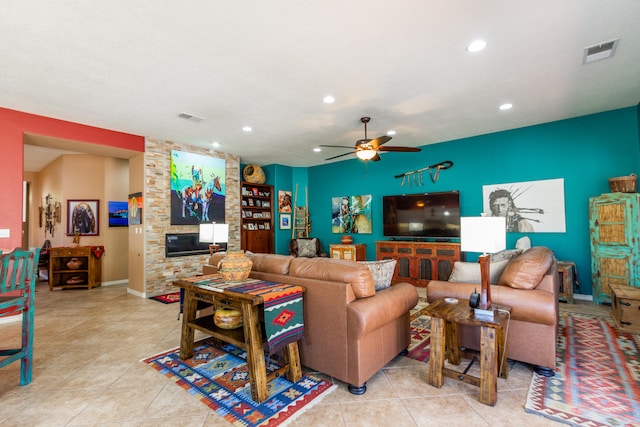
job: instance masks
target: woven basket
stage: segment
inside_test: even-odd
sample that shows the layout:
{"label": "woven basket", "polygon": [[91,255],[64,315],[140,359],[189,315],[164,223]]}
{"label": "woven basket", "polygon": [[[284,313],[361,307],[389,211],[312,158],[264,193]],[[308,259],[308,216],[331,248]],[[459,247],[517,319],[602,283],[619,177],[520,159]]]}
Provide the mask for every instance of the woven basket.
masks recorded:
{"label": "woven basket", "polygon": [[611,192],[615,192],[632,193],[636,192],[637,186],[637,175],[632,173],[628,176],[617,177],[613,178],[609,178],[609,184]]}
{"label": "woven basket", "polygon": [[266,178],[264,172],[260,166],[250,164],[246,166],[243,170],[243,177],[245,181],[250,183],[257,184],[265,184]]}

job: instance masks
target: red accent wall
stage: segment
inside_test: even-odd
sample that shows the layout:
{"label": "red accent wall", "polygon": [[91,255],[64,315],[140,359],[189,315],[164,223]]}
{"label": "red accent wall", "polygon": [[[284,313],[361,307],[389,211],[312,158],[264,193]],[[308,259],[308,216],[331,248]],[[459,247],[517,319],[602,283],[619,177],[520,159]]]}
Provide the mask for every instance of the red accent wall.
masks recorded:
{"label": "red accent wall", "polygon": [[24,162],[23,155],[23,134],[33,134],[89,143],[136,151],[144,152],[144,137],[74,123],[7,109],[0,107],[0,148],[2,153],[0,157],[0,182],[2,182],[2,191],[0,191],[0,229],[10,229],[10,238],[0,238],[0,248],[9,249],[21,246],[22,218],[22,190]]}

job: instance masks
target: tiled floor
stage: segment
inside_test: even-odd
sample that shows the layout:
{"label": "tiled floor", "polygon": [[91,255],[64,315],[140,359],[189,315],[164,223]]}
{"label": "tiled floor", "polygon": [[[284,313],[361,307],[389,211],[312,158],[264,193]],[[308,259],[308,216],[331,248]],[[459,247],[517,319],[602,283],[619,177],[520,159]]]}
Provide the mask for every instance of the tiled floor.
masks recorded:
{"label": "tiled floor", "polygon": [[[231,426],[227,422],[169,380],[138,360],[179,345],[181,323],[177,320],[178,304],[166,305],[127,294],[126,286],[120,285],[85,290],[49,291],[46,282],[39,282],[36,297],[35,342],[33,380],[29,386],[19,387],[19,361],[0,370],[0,426],[11,426]],[[508,380],[499,379],[499,398],[495,408],[478,403],[478,388],[447,379],[440,390],[427,384],[427,364],[399,356],[367,382],[367,394],[358,397],[349,393],[344,383],[336,381],[339,388],[294,421],[293,425],[316,426],[502,426],[523,425],[532,426],[561,425],[541,417],[524,413],[524,405],[532,373],[530,366],[511,362]],[[18,346],[20,323],[0,324],[0,347]],[[605,313],[609,308],[583,304],[572,308]]]}

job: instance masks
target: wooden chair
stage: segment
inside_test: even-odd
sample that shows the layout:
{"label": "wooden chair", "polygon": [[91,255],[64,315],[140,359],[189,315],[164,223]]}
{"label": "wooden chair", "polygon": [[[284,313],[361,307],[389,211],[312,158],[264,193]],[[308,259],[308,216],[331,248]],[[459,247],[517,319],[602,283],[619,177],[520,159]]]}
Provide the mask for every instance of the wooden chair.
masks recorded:
{"label": "wooden chair", "polygon": [[21,359],[20,380],[20,385],[26,385],[31,382],[32,372],[33,328],[34,313],[33,309],[35,286],[38,273],[38,263],[40,248],[32,248],[28,251],[16,249],[8,253],[0,254],[0,317],[22,314],[22,343],[20,349],[0,349],[0,368]]}

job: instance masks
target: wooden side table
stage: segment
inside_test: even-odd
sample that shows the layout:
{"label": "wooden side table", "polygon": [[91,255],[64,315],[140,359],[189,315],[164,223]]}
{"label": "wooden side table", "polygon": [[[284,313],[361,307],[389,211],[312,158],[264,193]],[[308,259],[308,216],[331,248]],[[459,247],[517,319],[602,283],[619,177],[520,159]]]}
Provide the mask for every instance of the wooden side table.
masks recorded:
{"label": "wooden side table", "polygon": [[[172,283],[184,290],[184,309],[179,358],[184,359],[192,357],[196,329],[215,338],[246,350],[247,354],[247,362],[252,399],[259,403],[264,402],[268,397],[267,386],[268,382],[286,373],[287,379],[292,382],[298,382],[302,377],[302,372],[297,340],[284,346],[284,353],[285,365],[267,375],[264,354],[264,344],[261,325],[259,308],[265,304],[261,296],[237,292],[227,289],[223,290],[206,285],[200,285],[191,281],[179,280]],[[198,300],[213,305],[220,305],[241,310],[243,318],[243,328],[231,330],[220,329],[214,324],[212,315],[197,318],[197,310]],[[198,276],[204,280],[210,277],[220,277],[219,275]]]}
{"label": "wooden side table", "polygon": [[[509,316],[503,312],[496,313],[493,321],[479,318],[475,318],[473,311],[469,306],[468,300],[461,299],[456,303],[448,303],[443,299],[439,299],[425,308],[423,312],[431,316],[431,329],[429,383],[438,388],[442,387],[445,376],[479,387],[480,391],[479,401],[484,404],[494,406],[497,401],[497,376],[506,379],[508,374],[505,341],[505,330]],[[481,327],[480,358],[480,377],[476,377],[463,372],[445,368],[444,364],[445,358],[453,365],[459,365],[461,360],[458,339],[458,327],[461,324]],[[500,307],[510,313],[511,307]]]}
{"label": "wooden side table", "polygon": [[362,261],[366,260],[366,244],[330,244],[330,257],[333,258],[350,260],[355,261]]}
{"label": "wooden side table", "polygon": [[559,277],[560,287],[558,296],[565,299],[567,303],[572,304],[574,303],[573,294],[573,288],[577,281],[577,269],[575,263],[571,261],[557,261],[557,269]]}

